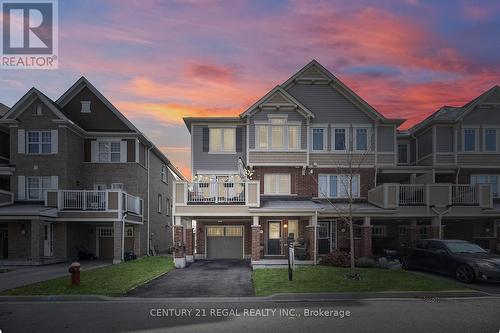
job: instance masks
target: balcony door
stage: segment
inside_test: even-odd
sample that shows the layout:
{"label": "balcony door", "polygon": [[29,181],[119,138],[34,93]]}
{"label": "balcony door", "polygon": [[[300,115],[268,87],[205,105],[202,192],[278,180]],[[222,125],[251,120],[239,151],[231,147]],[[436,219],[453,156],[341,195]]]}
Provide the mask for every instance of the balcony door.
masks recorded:
{"label": "balcony door", "polygon": [[281,221],[269,221],[268,224],[268,240],[267,249],[268,255],[281,255]]}

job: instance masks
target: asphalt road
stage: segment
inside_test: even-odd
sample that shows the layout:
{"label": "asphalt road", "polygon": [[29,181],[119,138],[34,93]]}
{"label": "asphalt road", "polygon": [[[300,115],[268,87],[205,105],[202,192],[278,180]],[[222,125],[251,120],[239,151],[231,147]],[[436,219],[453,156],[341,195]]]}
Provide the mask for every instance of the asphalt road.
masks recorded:
{"label": "asphalt road", "polygon": [[[495,296],[500,296],[500,282],[484,281],[477,281],[470,284],[462,283],[455,279],[451,277],[429,272],[423,271],[419,271],[415,270],[410,272],[436,279],[447,281],[461,285],[465,288],[467,288],[479,291]],[[500,313],[500,308],[499,311]]]}
{"label": "asphalt road", "polygon": [[[3,333],[26,332],[133,332],[141,331],[152,332],[215,332],[219,333],[234,332],[308,332],[455,332],[500,332],[500,298],[450,299],[412,299],[354,300],[322,302],[298,302],[248,301],[202,301],[156,300],[132,298],[109,301],[64,302],[0,302],[0,329]],[[320,310],[324,312],[312,312]]]}

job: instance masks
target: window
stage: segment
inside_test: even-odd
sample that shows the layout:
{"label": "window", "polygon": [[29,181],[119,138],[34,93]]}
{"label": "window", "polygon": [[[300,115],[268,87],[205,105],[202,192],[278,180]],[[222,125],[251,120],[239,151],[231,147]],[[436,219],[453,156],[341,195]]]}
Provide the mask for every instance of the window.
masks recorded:
{"label": "window", "polygon": [[404,225],[400,225],[399,228],[398,232],[399,236],[407,236],[408,232],[408,226]]}
{"label": "window", "polygon": [[497,150],[497,130],[495,129],[485,129],[484,136],[484,150],[487,152],[496,152]]}
{"label": "window", "polygon": [[362,238],[362,227],[358,225],[354,225],[353,227],[354,231],[354,238],[356,239],[358,239]]}
{"label": "window", "polygon": [[162,194],[158,194],[158,213],[162,213]]}
{"label": "window", "polygon": [[427,237],[429,233],[428,227],[426,226],[421,226],[420,225],[419,230],[420,237]]}
{"label": "window", "polygon": [[373,225],[372,228],[372,236],[375,237],[385,237],[386,235],[387,228],[386,226],[378,225]]}
{"label": "window", "polygon": [[168,180],[167,176],[168,172],[167,167],[166,165],[162,165],[161,168],[161,179],[163,182],[167,182]]}
{"label": "window", "polygon": [[51,131],[28,131],[26,135],[27,135],[27,146],[28,154],[50,154],[52,150],[51,141]]}
{"label": "window", "polygon": [[326,129],[324,128],[313,128],[312,131],[312,150],[315,151],[321,151],[326,150],[325,143],[325,139]]}
{"label": "window", "polygon": [[350,196],[350,193],[352,193],[352,197],[359,197],[359,186],[360,188],[359,179],[359,175],[352,175],[352,184],[351,191],[349,191],[349,187],[350,175],[340,174],[319,174],[318,191],[318,196],[325,198],[346,198]]}
{"label": "window", "polygon": [[47,190],[51,189],[51,177],[26,177],[26,196],[27,200],[44,200]]}
{"label": "window", "polygon": [[229,227],[225,227],[225,236],[230,237],[241,237],[242,235],[242,228],[238,226],[233,226]]}
{"label": "window", "polygon": [[369,143],[369,139],[368,135],[369,133],[369,129],[367,128],[355,128],[355,149],[358,151],[367,151],[368,149]]}
{"label": "window", "polygon": [[91,111],[91,101],[81,101],[81,113],[90,113]]}
{"label": "window", "polygon": [[344,128],[334,128],[333,131],[333,142],[332,146],[334,151],[346,151],[346,136],[347,130]]}
{"label": "window", "polygon": [[495,197],[499,197],[500,190],[499,185],[500,187],[500,175],[488,175],[484,174],[482,175],[471,175],[471,179],[470,182],[472,185],[479,184],[491,184],[493,195]]}
{"label": "window", "polygon": [[209,226],[208,228],[207,226],[207,231],[206,233],[208,237],[223,237],[224,235],[224,227],[214,226]]}
{"label": "window", "polygon": [[463,132],[463,150],[466,152],[476,151],[476,129],[469,128],[465,128]]}
{"label": "window", "polygon": [[269,124],[264,125],[262,124],[256,125],[255,129],[256,141],[256,147],[259,149],[286,150],[290,150],[299,149],[300,145],[300,126],[291,124],[288,124],[286,118],[273,117],[269,119]]}
{"label": "window", "polygon": [[210,152],[215,153],[234,153],[236,148],[236,128],[210,128]]}
{"label": "window", "polygon": [[120,162],[121,147],[121,143],[118,141],[104,142],[106,141],[101,141],[98,143],[99,161],[99,162],[104,163],[105,163],[114,162],[112,163]]}
{"label": "window", "polygon": [[112,227],[103,227],[99,228],[99,236],[102,237],[113,237],[114,234],[113,229]]}
{"label": "window", "polygon": [[94,184],[94,190],[99,191],[105,191],[107,188],[106,184]]}
{"label": "window", "polygon": [[169,198],[166,198],[166,215],[168,216],[170,215],[170,211],[171,207],[170,200]]}
{"label": "window", "polygon": [[118,190],[124,190],[124,186],[123,183],[112,183],[111,185],[111,189]]}
{"label": "window", "polygon": [[398,164],[407,164],[409,163],[408,156],[408,144],[398,144]]}
{"label": "window", "polygon": [[288,223],[288,232],[287,236],[291,236],[293,233],[293,239],[296,240],[299,238],[299,231],[298,220],[289,220]]}
{"label": "window", "polygon": [[37,104],[36,107],[34,115],[39,116],[43,115],[43,109],[42,104]]}
{"label": "window", "polygon": [[125,227],[125,237],[134,237],[134,232],[133,227]]}
{"label": "window", "polygon": [[264,194],[281,194],[285,195],[290,194],[290,174],[264,174]]}

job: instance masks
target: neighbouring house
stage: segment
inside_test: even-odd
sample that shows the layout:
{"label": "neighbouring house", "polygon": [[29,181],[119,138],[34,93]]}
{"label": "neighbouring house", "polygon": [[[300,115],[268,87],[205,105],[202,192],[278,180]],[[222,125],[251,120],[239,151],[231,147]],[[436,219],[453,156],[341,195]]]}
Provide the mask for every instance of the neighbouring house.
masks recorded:
{"label": "neighbouring house", "polygon": [[250,258],[253,265],[285,262],[287,237],[293,237],[304,264],[315,264],[322,255],[337,249],[349,250],[349,232],[345,220],[348,198],[352,198],[356,256],[367,256],[379,253],[398,244],[411,244],[421,238],[458,238],[472,241],[494,251],[499,251],[500,189],[500,87],[496,86],[462,107],[444,107],[421,123],[403,132],[397,129],[405,120],[386,118],[316,61],[312,61],[282,84],[278,85],[237,117],[219,117],[183,118],[191,136],[192,164],[192,182],[176,181],[174,189],[174,220],[175,264],[180,267],[195,259]]}
{"label": "neighbouring house", "polygon": [[141,257],[152,252],[167,253],[172,247],[172,231],[171,196],[174,182],[184,179],[165,155],[94,87],[88,80],[82,77],[57,100],[53,101],[35,88],[30,89],[10,110],[3,108],[0,120],[0,262],[30,264],[54,262],[73,258],[81,252],[95,255],[99,258],[120,262],[125,252],[132,252]]}

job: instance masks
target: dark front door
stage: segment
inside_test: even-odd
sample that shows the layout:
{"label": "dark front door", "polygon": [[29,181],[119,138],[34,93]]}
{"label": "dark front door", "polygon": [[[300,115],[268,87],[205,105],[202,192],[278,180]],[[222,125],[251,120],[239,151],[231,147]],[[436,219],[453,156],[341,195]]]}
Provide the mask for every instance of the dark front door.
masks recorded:
{"label": "dark front door", "polygon": [[8,259],[8,230],[6,229],[2,230],[0,230],[0,259]]}
{"label": "dark front door", "polygon": [[280,220],[275,222],[268,222],[268,255],[281,255],[281,224]]}
{"label": "dark front door", "polygon": [[321,255],[327,254],[330,252],[331,248],[330,227],[330,222],[318,222],[318,235],[317,233],[318,241],[318,254]]}

